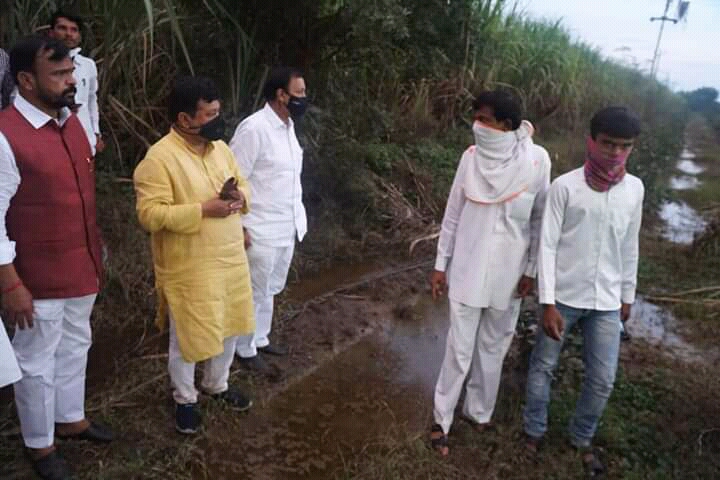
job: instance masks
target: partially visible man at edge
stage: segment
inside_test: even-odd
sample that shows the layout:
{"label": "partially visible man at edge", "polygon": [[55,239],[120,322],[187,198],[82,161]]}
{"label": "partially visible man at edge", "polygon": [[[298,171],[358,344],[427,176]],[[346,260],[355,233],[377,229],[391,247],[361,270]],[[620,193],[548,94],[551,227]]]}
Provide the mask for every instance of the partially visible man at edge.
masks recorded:
{"label": "partially visible man at edge", "polygon": [[198,394],[194,381],[195,363],[206,360],[201,388],[205,393],[239,411],[250,409],[252,403],[244,394],[228,385],[229,373],[238,336],[251,333],[254,328],[254,316],[248,266],[244,245],[242,222],[238,214],[249,212],[249,189],[237,166],[231,151],[221,139],[225,130],[218,89],[209,78],[184,76],[176,80],[169,97],[169,114],[172,125],[169,133],[152,146],[134,172],[138,216],[141,224],[151,235],[158,304],[157,324],[162,330],[169,325],[170,336],[168,366],[175,401],[176,429],[183,434],[195,434],[202,423],[196,406]]}
{"label": "partially visible man at edge", "polygon": [[266,374],[271,373],[268,365],[256,354],[286,355],[287,347],[269,341],[274,309],[274,297],[284,289],[292,260],[296,241],[302,241],[307,230],[306,212],[302,200],[301,174],[303,161],[303,151],[295,134],[295,122],[304,115],[307,105],[305,82],[300,72],[292,68],[278,67],[271,71],[263,91],[266,102],[263,108],[242,121],[237,128],[230,144],[240,169],[249,182],[253,200],[253,208],[245,220],[249,244],[247,251],[251,275],[257,327],[253,335],[239,338],[237,352],[243,366],[253,371]]}
{"label": "partially visible man at edge", "polygon": [[0,286],[5,320],[17,328],[12,343],[23,377],[15,386],[15,397],[24,443],[35,471],[43,479],[60,480],[70,478],[70,468],[55,449],[54,438],[76,438],[107,443],[114,437],[108,429],[86,419],[84,405],[87,353],[91,343],[90,315],[103,277],[100,234],[96,222],[95,184],[93,155],[81,124],[68,107],[74,103],[75,84],[72,61],[67,48],[57,40],[34,36],[19,41],[10,52],[11,71],[19,89],[13,105],[0,112],[0,216],[5,220],[0,227]]}
{"label": "partially visible man at edge", "polygon": [[13,90],[15,85],[10,69],[9,57],[5,50],[0,47],[0,109],[7,107],[10,103]]}
{"label": "partially visible man at edge", "polygon": [[91,146],[93,154],[102,152],[105,146],[100,130],[99,120],[100,116],[97,98],[98,84],[98,74],[95,60],[81,54],[82,30],[83,21],[81,17],[67,12],[57,11],[50,19],[50,29],[48,33],[51,37],[61,41],[70,49],[70,55],[75,67],[74,75],[77,90],[75,101],[78,106],[76,112],[84,128]]}
{"label": "partially visible man at edge", "polygon": [[608,107],[597,112],[591,120],[584,165],[555,179],[550,188],[543,220],[538,259],[539,287],[539,302],[543,307],[543,318],[530,359],[527,383],[527,399],[524,415],[527,449],[535,453],[547,429],[551,383],[566,336],[577,325],[582,332],[583,346],[584,379],[575,411],[569,426],[570,443],[580,451],[587,476],[596,479],[606,472],[597,450],[592,448],[592,440],[613,388],[618,364],[621,324],[628,320],[636,294],[639,242],[644,193],[642,180],[626,172],[626,162],[641,131],[640,122],[636,115],[624,107]]}

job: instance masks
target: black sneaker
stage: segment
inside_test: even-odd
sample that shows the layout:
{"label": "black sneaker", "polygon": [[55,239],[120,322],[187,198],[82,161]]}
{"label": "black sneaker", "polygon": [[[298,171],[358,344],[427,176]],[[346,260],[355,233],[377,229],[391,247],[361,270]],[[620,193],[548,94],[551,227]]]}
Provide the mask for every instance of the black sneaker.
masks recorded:
{"label": "black sneaker", "polygon": [[278,375],[278,372],[260,356],[258,355],[251,357],[239,357],[239,363],[242,368],[254,375],[261,375],[272,379]]}
{"label": "black sneaker", "polygon": [[30,460],[34,471],[42,480],[70,480],[73,478],[71,469],[70,469],[61,455],[56,450],[47,455],[37,459],[32,458],[26,449],[26,454]]}
{"label": "black sneaker", "polygon": [[176,410],[175,414],[176,418],[176,429],[180,434],[191,435],[197,433],[201,423],[200,416],[196,408],[196,403],[191,403],[189,404],[176,404]]}
{"label": "black sneaker", "polygon": [[237,389],[229,388],[228,390],[211,396],[214,400],[223,402],[234,409],[241,412],[250,409],[254,402]]}

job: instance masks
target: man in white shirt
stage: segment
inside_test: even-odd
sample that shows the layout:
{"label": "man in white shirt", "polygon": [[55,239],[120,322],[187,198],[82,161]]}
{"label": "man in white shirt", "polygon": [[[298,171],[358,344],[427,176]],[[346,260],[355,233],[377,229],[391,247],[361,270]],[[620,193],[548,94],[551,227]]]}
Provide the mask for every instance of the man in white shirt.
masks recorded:
{"label": "man in white shirt", "polygon": [[596,113],[591,121],[584,166],[561,176],[554,181],[549,191],[543,222],[539,253],[539,301],[543,307],[542,327],[538,331],[530,362],[524,418],[528,450],[535,452],[547,428],[547,411],[550,395],[550,385],[566,335],[577,323],[582,331],[585,375],[580,396],[569,429],[571,442],[581,453],[588,474],[600,475],[605,469],[591,445],[597,426],[613,388],[618,361],[621,322],[628,320],[635,297],[644,188],[641,179],[626,173],[626,161],[640,132],[640,123],[635,115],[623,107],[609,107]]}
{"label": "man in white shirt", "polygon": [[70,55],[75,66],[74,75],[76,82],[77,93],[75,99],[77,107],[76,112],[85,130],[94,155],[103,151],[105,146],[101,135],[99,123],[99,111],[97,99],[98,83],[98,76],[96,63],[90,58],[80,54],[82,37],[81,33],[82,19],[76,15],[66,12],[58,11],[51,17],[49,35],[63,42],[70,50]]}
{"label": "man in white shirt", "polygon": [[0,109],[4,108],[9,105],[10,105],[12,92],[14,88],[14,82],[11,74],[8,54],[4,50],[0,48]]}
{"label": "man in white shirt", "polygon": [[443,456],[449,455],[448,436],[457,403],[467,377],[464,417],[480,432],[488,430],[497,397],[503,361],[511,343],[520,311],[521,298],[530,293],[536,273],[536,255],[546,192],[550,183],[550,159],[546,150],[532,142],[533,127],[529,122],[521,121],[522,110],[518,101],[504,91],[481,93],[474,102],[475,122],[473,129],[476,142],[462,156],[450,193],[442,225],[435,268],[431,280],[433,297],[438,298],[449,285],[450,321],[445,355],[434,395],[434,424],[431,433],[431,445]]}
{"label": "man in white shirt", "polygon": [[271,331],[274,296],[284,290],[296,242],[302,240],[307,230],[306,212],[302,200],[301,173],[304,154],[295,133],[294,122],[304,114],[307,106],[305,82],[300,72],[292,68],[280,67],[271,71],[263,91],[266,103],[262,109],[248,117],[239,124],[230,142],[230,146],[237,160],[240,170],[250,183],[252,207],[243,220],[248,236],[247,253],[250,269],[256,320],[256,334],[239,338],[236,351],[244,367],[267,374],[271,373],[267,364],[257,355],[257,351],[272,355],[286,355],[287,349],[279,344],[271,344],[268,337]]}

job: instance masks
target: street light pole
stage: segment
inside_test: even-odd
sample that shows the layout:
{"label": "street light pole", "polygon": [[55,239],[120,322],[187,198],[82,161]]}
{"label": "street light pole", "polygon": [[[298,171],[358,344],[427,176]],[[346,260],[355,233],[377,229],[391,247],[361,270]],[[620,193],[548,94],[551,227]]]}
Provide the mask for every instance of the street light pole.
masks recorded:
{"label": "street light pole", "polygon": [[674,24],[678,23],[678,19],[669,17],[667,16],[672,0],[666,0],[666,3],[663,15],[660,17],[652,17],[650,20],[651,22],[656,21],[660,21],[661,23],[653,58],[652,63],[651,70],[650,74],[652,78],[656,77],[659,59],[660,46],[665,24],[666,22],[670,21]]}

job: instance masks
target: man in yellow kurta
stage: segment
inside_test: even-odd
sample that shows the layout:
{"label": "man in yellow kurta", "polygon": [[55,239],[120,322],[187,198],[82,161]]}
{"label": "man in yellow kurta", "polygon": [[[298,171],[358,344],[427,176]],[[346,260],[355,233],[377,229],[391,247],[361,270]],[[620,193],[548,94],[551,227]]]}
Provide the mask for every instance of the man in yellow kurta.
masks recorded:
{"label": "man in yellow kurta", "polygon": [[241,175],[229,147],[221,140],[225,127],[220,111],[219,93],[212,80],[201,77],[181,77],[174,84],[169,100],[169,112],[173,124],[169,133],[150,148],[134,172],[138,216],[143,227],[150,232],[158,298],[157,324],[163,330],[169,324],[170,335],[168,368],[176,406],[176,429],[183,434],[195,434],[201,423],[196,407],[198,393],[194,383],[195,363],[206,360],[201,388],[205,393],[240,410],[248,409],[253,403],[240,392],[227,386],[237,336],[252,333],[255,325],[248,265],[245,249],[241,216],[249,211],[249,186]]}

